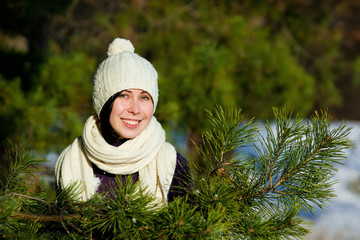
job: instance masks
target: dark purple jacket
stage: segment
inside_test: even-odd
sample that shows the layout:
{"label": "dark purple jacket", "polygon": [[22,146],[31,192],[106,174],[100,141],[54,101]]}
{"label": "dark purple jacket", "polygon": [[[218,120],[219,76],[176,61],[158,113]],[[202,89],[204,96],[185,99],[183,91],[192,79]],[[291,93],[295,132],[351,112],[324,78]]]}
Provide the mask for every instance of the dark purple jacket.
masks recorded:
{"label": "dark purple jacket", "polygon": [[[190,189],[190,173],[188,163],[186,159],[178,153],[177,154],[176,166],[173,179],[170,188],[168,195],[168,202],[173,201],[176,197],[183,196],[187,193],[184,188]],[[111,187],[116,187],[116,177],[117,175],[106,172],[100,169],[94,164],[92,164],[94,173],[96,177],[100,178],[101,183],[98,189],[98,193],[104,193],[109,192]],[[134,184],[138,179],[139,175],[137,171],[137,173],[131,174],[132,179]],[[128,175],[121,175],[122,183],[125,184],[127,179]],[[118,141],[111,145],[120,146],[124,141]]]}

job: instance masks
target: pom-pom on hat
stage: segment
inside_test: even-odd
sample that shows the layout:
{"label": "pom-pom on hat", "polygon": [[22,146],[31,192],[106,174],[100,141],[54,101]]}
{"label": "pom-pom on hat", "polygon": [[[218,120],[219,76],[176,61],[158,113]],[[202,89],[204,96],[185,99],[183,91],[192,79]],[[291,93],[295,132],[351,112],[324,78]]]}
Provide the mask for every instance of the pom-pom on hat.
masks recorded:
{"label": "pom-pom on hat", "polygon": [[154,112],[158,101],[158,86],[157,81],[158,75],[152,64],[145,59],[134,52],[134,48],[132,44],[129,40],[117,38],[112,42],[110,43],[107,53],[108,57],[99,66],[93,80],[93,105],[96,112],[99,117],[102,108],[108,99],[115,94],[127,89],[141,89],[149,93],[153,99],[154,107]]}

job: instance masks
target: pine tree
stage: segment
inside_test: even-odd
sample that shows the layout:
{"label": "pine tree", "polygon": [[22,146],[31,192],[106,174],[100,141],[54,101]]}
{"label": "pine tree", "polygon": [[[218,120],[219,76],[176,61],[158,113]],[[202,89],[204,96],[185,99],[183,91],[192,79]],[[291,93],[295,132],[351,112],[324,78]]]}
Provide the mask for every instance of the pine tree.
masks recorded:
{"label": "pine tree", "polygon": [[[41,171],[39,165],[42,161],[35,152],[15,145],[7,155],[12,160],[8,170],[1,179],[0,192],[0,238],[5,239],[237,239],[302,239],[309,231],[307,221],[299,215],[300,210],[315,213],[316,206],[325,209],[329,200],[335,196],[332,188],[335,183],[332,178],[336,170],[336,164],[341,164],[346,158],[343,151],[353,146],[347,137],[351,129],[344,123],[335,128],[330,127],[331,119],[326,111],[317,112],[308,120],[300,119],[285,108],[279,109],[274,108],[274,121],[266,123],[266,136],[260,136],[259,126],[253,119],[246,121],[240,110],[217,107],[212,111],[206,110],[212,128],[202,133],[201,143],[197,148],[201,161],[191,165],[191,176],[192,186],[186,197],[177,199],[166,206],[153,203],[152,198],[129,180],[126,185],[113,190],[109,195],[96,195],[87,202],[76,202],[76,194],[82,186],[76,184],[64,190],[58,190],[54,200],[48,200],[44,191],[37,189],[34,183],[36,172]],[[249,154],[243,149],[250,146],[255,149],[256,154]]]}

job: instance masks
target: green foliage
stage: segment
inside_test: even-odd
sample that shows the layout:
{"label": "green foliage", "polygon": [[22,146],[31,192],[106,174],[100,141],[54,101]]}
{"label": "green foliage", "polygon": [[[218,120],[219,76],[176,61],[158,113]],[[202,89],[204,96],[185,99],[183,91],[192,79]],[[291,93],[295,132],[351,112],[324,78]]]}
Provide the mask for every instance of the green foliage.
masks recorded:
{"label": "green foliage", "polygon": [[[152,197],[138,187],[137,183],[132,184],[131,179],[123,186],[118,178],[119,187],[104,195],[96,195],[86,203],[75,200],[81,186],[76,184],[58,192],[55,201],[45,201],[41,191],[29,191],[30,186],[27,174],[35,169],[40,160],[33,152],[23,151],[16,147],[14,153],[9,155],[14,161],[0,186],[0,237],[5,238],[15,238],[27,236],[31,239],[295,239],[300,239],[308,233],[307,221],[298,215],[300,210],[314,212],[314,206],[324,208],[329,200],[334,197],[332,187],[335,182],[331,180],[338,165],[346,158],[343,151],[353,145],[347,138],[350,130],[344,123],[337,127],[331,129],[329,116],[326,111],[314,113],[311,119],[306,121],[295,116],[288,109],[274,109],[274,122],[267,124],[265,136],[259,136],[259,126],[251,120],[246,122],[244,116],[238,109],[218,107],[212,111],[206,110],[211,128],[202,133],[202,144],[196,146],[201,160],[198,165],[191,165],[192,173],[192,187],[186,197],[178,198],[166,205],[154,204]],[[249,155],[241,149],[254,145],[257,150],[257,155]]]}
{"label": "green foliage", "polygon": [[[22,151],[19,146],[13,144],[11,149],[13,150],[6,153],[8,158],[12,160],[9,166],[9,171],[5,172],[3,178],[4,179],[1,183],[0,188],[5,193],[12,190],[16,190],[17,187],[29,187],[28,184],[22,185],[18,184],[25,178],[28,173],[39,171],[40,170],[33,167],[44,162],[44,160],[39,158],[38,154],[36,152],[28,151],[20,152]],[[22,188],[21,191],[25,191]]]}
{"label": "green foliage", "polygon": [[[114,235],[116,239],[140,238],[139,228],[143,226],[148,226],[151,224],[147,219],[151,218],[153,214],[150,209],[157,207],[151,204],[151,197],[146,195],[143,191],[136,191],[138,185],[136,184],[132,185],[131,177],[128,177],[129,182],[125,187],[118,189],[114,189],[101,201],[99,206],[95,212],[94,218],[87,221],[85,225],[90,225],[92,229],[98,229],[101,234],[109,235],[109,233]],[[121,179],[117,178],[117,183],[122,187]]]}
{"label": "green foliage", "polygon": [[358,57],[355,61],[353,65],[354,78],[353,81],[354,81],[355,85],[359,85],[360,83],[360,57]]}
{"label": "green foliage", "polygon": [[[256,131],[257,126],[249,123],[239,128],[242,118],[238,117],[236,121],[220,108],[214,113],[209,113],[212,129],[204,132],[202,136],[203,144],[198,147],[202,162],[200,166],[205,166],[199,175],[195,175],[193,197],[200,205],[201,209],[218,201],[227,209],[231,209],[233,221],[236,222],[232,233],[251,239],[277,239],[283,237],[300,237],[308,232],[302,225],[305,221],[297,216],[300,209],[314,213],[314,206],[322,208],[326,207],[326,203],[334,196],[332,187],[334,183],[332,178],[336,169],[335,164],[341,163],[346,157],[342,151],[352,146],[347,137],[351,129],[344,124],[331,130],[328,112],[315,113],[309,122],[293,116],[287,109],[274,109],[274,132],[269,123],[266,128],[267,135],[258,139],[252,134]],[[227,153],[246,146],[250,142],[258,142],[256,156],[248,156],[242,151],[227,156]],[[234,111],[231,116],[240,116],[238,111]],[[225,192],[227,197],[222,201]]]}
{"label": "green foliage", "polygon": [[[203,113],[203,108],[211,108],[217,104],[227,107],[241,107],[249,114],[263,119],[272,117],[271,107],[285,105],[293,108],[304,118],[316,107],[330,107],[340,103],[341,97],[334,83],[343,75],[348,64],[339,50],[342,39],[334,23],[339,12],[347,2],[328,1],[326,5],[315,1],[263,1],[255,3],[251,1],[214,1],[210,3],[204,0],[163,2],[159,1],[140,2],[136,1],[89,1],[83,0],[49,4],[45,1],[37,0],[38,8],[33,8],[24,1],[2,1],[0,39],[0,57],[10,63],[1,69],[2,85],[8,85],[14,93],[4,92],[7,106],[0,108],[0,121],[10,127],[3,131],[1,143],[8,137],[17,142],[29,141],[37,144],[37,149],[59,151],[81,133],[82,122],[91,111],[91,79],[97,63],[105,59],[107,46],[116,37],[123,37],[131,40],[136,48],[136,52],[150,60],[159,72],[160,102],[155,114],[168,130],[175,128],[197,142],[201,130],[209,127]],[[30,112],[23,106],[31,104]],[[17,39],[24,40],[21,48]],[[14,120],[19,114],[23,118]],[[48,33],[45,38],[41,32]],[[20,55],[18,49],[24,49]],[[0,106],[4,105],[0,97]],[[39,21],[43,18],[50,21]],[[16,48],[11,50],[10,45]]]}
{"label": "green foliage", "polygon": [[[256,115],[263,119],[271,116],[271,107],[285,105],[292,106],[303,116],[307,114],[312,107],[315,99],[315,79],[307,74],[292,55],[291,46],[278,35],[272,36],[266,26],[253,23],[254,19],[235,14],[221,15],[221,21],[217,18],[208,18],[208,14],[219,14],[216,9],[204,3],[194,5],[186,6],[178,13],[177,18],[171,18],[159,27],[155,25],[152,34],[143,36],[141,50],[153,57],[153,63],[159,72],[159,83],[161,96],[158,111],[159,119],[167,122],[169,118],[178,123],[177,119],[190,119],[186,123],[186,127],[192,131],[198,131],[205,127],[207,123],[202,113],[202,109],[211,108],[216,104],[229,107],[242,106],[249,114]],[[163,37],[164,31],[170,31],[175,36],[182,36],[182,38],[174,37]],[[172,49],[181,49],[180,53]],[[195,118],[199,121],[191,121]],[[183,24],[178,24],[179,20]]]}
{"label": "green foliage", "polygon": [[55,121],[55,101],[50,99],[44,103],[44,92],[40,89],[29,94],[24,93],[21,88],[19,79],[10,82],[0,77],[0,86],[2,90],[0,97],[0,119],[4,126],[1,130],[0,142],[2,147],[6,144],[7,138],[11,138],[14,142],[20,142],[27,145],[38,141],[40,149],[45,147],[45,142],[44,135],[48,135],[51,123]]}
{"label": "green foliage", "polygon": [[[92,114],[91,100],[92,84],[92,77],[95,67],[95,63],[94,59],[83,53],[73,52],[70,54],[65,54],[61,53],[51,56],[47,62],[43,64],[42,71],[38,80],[39,87],[44,93],[44,99],[50,99],[56,102],[55,113],[55,119],[51,123],[51,131],[47,133],[53,135],[51,145],[47,149],[56,150],[60,151],[67,144],[81,134],[84,122],[88,116]],[[41,143],[40,139],[36,142]]]}
{"label": "green foliage", "polygon": [[252,1],[246,1],[246,8],[253,9],[249,14],[255,14],[262,17],[272,34],[278,35],[282,40],[291,50],[292,55],[302,67],[310,75],[316,80],[313,86],[316,90],[313,94],[312,99],[318,106],[322,108],[340,104],[341,98],[336,83],[343,80],[341,78],[346,71],[347,60],[344,57],[344,53],[341,47],[342,42],[347,40],[342,38],[342,27],[338,26],[334,26],[334,22],[339,21],[339,17],[343,14],[342,10],[346,5],[350,6],[352,1],[339,1],[329,0],[326,5],[318,1],[278,1],[255,3]]}
{"label": "green foliage", "polygon": [[42,66],[40,75],[37,80],[38,84],[31,92],[25,92],[21,89],[20,78],[10,81],[0,76],[0,87],[2,90],[0,94],[0,120],[4,126],[0,131],[0,143],[3,148],[6,144],[7,138],[11,138],[13,142],[17,142],[28,145],[31,144],[36,144],[36,148],[41,151],[52,150],[56,150],[60,151],[68,143],[81,134],[83,124],[87,116],[91,114],[91,76],[95,64],[92,58],[80,53],[73,53],[69,55],[54,55]]}
{"label": "green foliage", "polygon": [[40,227],[40,224],[36,222],[26,221],[22,220],[18,221],[12,218],[14,212],[19,212],[23,211],[29,213],[35,213],[42,212],[48,204],[47,201],[40,199],[44,197],[42,193],[38,191],[35,179],[36,179],[36,172],[42,171],[42,168],[38,166],[45,161],[39,158],[38,154],[34,151],[21,149],[18,145],[13,144],[11,150],[6,153],[7,157],[12,160],[10,163],[8,171],[2,172],[2,175],[0,179],[0,211],[1,215],[0,222],[0,237],[7,239],[9,234],[14,239],[19,239],[23,238],[30,239],[37,239],[36,236],[37,232]]}

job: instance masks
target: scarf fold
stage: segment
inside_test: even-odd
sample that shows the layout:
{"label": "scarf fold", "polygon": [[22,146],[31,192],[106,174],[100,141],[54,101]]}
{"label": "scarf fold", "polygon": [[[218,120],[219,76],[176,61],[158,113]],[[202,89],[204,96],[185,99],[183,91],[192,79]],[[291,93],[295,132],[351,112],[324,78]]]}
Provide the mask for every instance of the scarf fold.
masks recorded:
{"label": "scarf fold", "polygon": [[91,163],[93,163],[99,168],[107,172],[114,174],[127,175],[139,172],[139,176],[140,186],[144,187],[154,196],[157,201],[167,201],[167,196],[172,180],[176,164],[176,152],[173,146],[165,141],[165,132],[154,116],[147,127],[138,136],[125,142],[118,147],[113,146],[108,144],[102,136],[99,130],[99,121],[98,116],[94,115],[89,117],[84,126],[82,136],[79,137],[61,153],[56,163],[55,169],[55,173],[57,184],[63,188],[67,187],[70,184],[77,182],[81,184],[82,190],[78,199],[86,202],[96,191],[101,181],[94,174]]}

